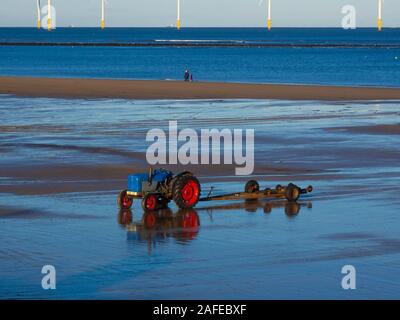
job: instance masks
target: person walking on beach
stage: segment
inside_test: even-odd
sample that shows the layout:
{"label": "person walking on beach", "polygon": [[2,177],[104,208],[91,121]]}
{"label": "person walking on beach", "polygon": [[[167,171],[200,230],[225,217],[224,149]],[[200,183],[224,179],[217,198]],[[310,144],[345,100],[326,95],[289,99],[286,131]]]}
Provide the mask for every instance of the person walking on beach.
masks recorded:
{"label": "person walking on beach", "polygon": [[184,81],[187,82],[189,81],[190,74],[188,70],[186,68],[184,75]]}
{"label": "person walking on beach", "polygon": [[190,74],[190,82],[193,82],[193,74]]}

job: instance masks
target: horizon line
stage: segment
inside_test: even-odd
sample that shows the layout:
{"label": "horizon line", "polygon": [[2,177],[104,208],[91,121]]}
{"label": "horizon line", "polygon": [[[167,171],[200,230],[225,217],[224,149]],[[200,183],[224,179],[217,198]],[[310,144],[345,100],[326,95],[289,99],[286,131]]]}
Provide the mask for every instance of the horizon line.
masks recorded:
{"label": "horizon line", "polygon": [[[277,26],[273,29],[333,29],[341,29],[345,31],[350,31],[360,29],[376,29],[376,26],[367,26],[357,27],[353,29],[345,29],[339,26]],[[181,27],[181,29],[212,29],[246,29],[263,29],[268,30],[263,26],[192,26],[188,27]],[[103,30],[110,29],[136,28],[139,29],[177,29],[173,26],[109,26]],[[101,27],[95,26],[61,26],[54,29],[101,29]],[[7,28],[30,28],[37,29],[37,26],[0,26],[0,29]],[[400,26],[387,26],[382,29],[395,29],[400,28]],[[179,30],[176,31],[179,32]]]}

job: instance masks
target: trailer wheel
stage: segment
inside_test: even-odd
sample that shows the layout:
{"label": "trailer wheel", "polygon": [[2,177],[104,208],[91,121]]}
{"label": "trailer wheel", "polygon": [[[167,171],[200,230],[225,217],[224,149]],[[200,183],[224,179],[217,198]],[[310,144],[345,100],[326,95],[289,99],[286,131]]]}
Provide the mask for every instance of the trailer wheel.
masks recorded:
{"label": "trailer wheel", "polygon": [[298,187],[292,184],[288,186],[285,191],[285,198],[286,198],[288,202],[296,202],[300,196],[301,192],[301,189]]}
{"label": "trailer wheel", "polygon": [[144,197],[141,204],[144,211],[152,211],[157,209],[157,205],[158,201],[157,196],[154,194],[148,194],[144,196]]}
{"label": "trailer wheel", "polygon": [[258,192],[260,187],[259,188],[259,183],[255,180],[251,180],[247,182],[245,186],[245,193],[253,193]]}
{"label": "trailer wheel", "polygon": [[130,209],[133,203],[133,199],[129,197],[128,198],[127,191],[128,190],[124,190],[120,192],[118,196],[117,202],[120,209]]}
{"label": "trailer wheel", "polygon": [[173,198],[176,204],[180,209],[184,209],[193,208],[198,202],[200,197],[201,189],[200,184],[197,178],[193,176],[189,175],[183,175],[178,178],[175,183],[173,193]]}

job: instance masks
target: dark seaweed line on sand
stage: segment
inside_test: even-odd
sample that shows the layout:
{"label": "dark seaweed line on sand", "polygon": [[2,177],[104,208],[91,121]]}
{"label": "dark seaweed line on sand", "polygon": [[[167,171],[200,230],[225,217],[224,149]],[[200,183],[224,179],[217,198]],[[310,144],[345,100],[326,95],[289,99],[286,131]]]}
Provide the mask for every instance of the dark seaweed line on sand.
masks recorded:
{"label": "dark seaweed line on sand", "polygon": [[400,49],[400,44],[346,44],[334,43],[330,44],[322,43],[297,44],[289,43],[271,43],[265,44],[261,43],[186,43],[182,42],[168,43],[113,43],[91,42],[0,42],[0,46],[59,46],[64,47],[68,46],[73,47],[243,47],[266,48],[280,48],[284,47],[289,48],[382,48],[389,49],[387,48]]}

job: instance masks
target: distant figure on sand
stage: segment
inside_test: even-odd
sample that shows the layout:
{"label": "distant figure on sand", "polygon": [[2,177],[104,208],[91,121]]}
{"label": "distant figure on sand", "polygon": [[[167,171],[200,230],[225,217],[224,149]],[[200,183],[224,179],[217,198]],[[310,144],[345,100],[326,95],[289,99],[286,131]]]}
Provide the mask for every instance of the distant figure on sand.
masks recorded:
{"label": "distant figure on sand", "polygon": [[184,79],[184,81],[187,81],[185,82],[189,81],[190,74],[188,70],[185,70]]}
{"label": "distant figure on sand", "polygon": [[190,82],[193,82],[193,74],[190,74]]}

